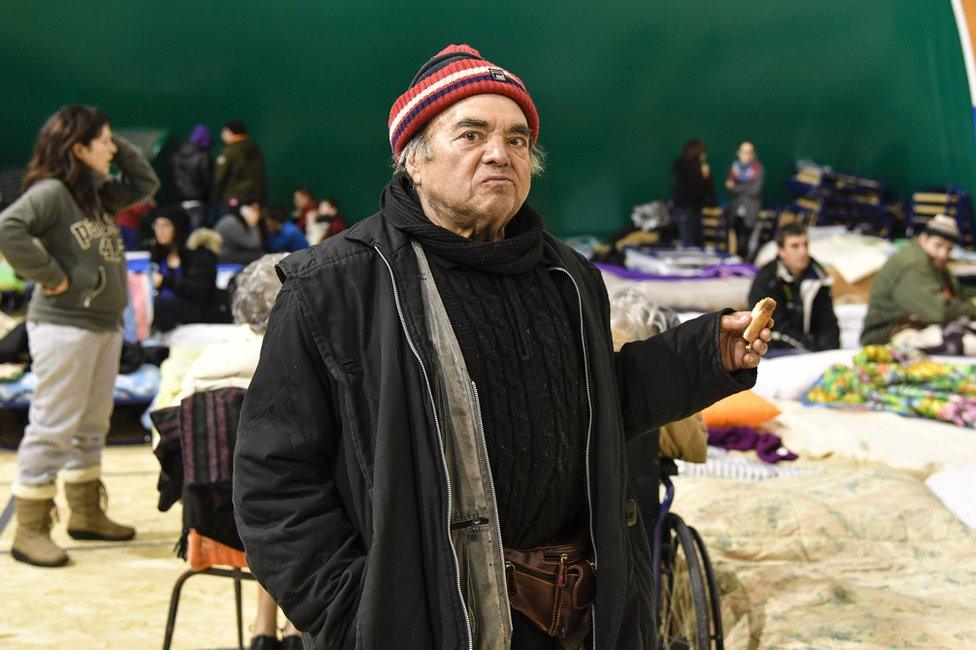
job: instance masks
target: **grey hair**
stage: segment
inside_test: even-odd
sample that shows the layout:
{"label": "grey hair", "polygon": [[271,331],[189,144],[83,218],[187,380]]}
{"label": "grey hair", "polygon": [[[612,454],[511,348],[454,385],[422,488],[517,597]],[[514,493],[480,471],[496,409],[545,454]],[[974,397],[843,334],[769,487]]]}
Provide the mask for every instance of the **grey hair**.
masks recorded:
{"label": "grey hair", "polygon": [[[433,160],[433,154],[425,129],[417,134],[405,145],[400,154],[394,160],[394,175],[408,175],[406,168],[407,161],[416,155],[426,162]],[[536,144],[531,144],[530,149],[530,171],[533,176],[543,175],[547,163],[548,155],[544,149]]]}

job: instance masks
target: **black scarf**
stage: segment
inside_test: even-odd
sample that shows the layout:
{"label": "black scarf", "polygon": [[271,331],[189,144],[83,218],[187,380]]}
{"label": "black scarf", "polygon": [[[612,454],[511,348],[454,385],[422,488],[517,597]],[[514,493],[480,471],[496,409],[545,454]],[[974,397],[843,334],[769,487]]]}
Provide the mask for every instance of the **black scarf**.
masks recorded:
{"label": "black scarf", "polygon": [[510,274],[523,273],[541,261],[543,253],[543,222],[541,216],[526,202],[507,225],[505,239],[494,242],[480,242],[467,239],[430,221],[424,213],[408,178],[393,178],[385,189],[381,201],[381,209],[384,216],[396,228],[416,240],[428,251],[450,264],[461,264],[491,273]]}

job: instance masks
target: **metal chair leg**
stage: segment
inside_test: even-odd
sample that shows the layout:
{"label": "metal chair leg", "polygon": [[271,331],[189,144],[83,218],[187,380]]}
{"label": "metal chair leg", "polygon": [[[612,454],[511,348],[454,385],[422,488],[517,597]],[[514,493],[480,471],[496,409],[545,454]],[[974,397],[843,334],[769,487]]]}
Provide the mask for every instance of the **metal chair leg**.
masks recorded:
{"label": "metal chair leg", "polygon": [[242,608],[242,571],[238,568],[233,569],[236,612],[237,630],[239,650],[244,650],[243,639]]}
{"label": "metal chair leg", "polygon": [[238,641],[239,649],[243,650],[242,593],[242,584],[243,580],[257,581],[255,577],[249,572],[244,572],[241,568],[225,569],[212,567],[199,570],[188,570],[177,579],[172,592],[163,646],[163,650],[170,650],[181,592],[184,583],[192,576],[202,574],[224,577],[234,578],[235,603],[237,624]]}
{"label": "metal chair leg", "polygon": [[188,579],[199,572],[192,570],[188,570],[181,575],[175,582],[171,597],[163,645],[163,650],[169,650],[171,646],[181,591],[184,584]]}

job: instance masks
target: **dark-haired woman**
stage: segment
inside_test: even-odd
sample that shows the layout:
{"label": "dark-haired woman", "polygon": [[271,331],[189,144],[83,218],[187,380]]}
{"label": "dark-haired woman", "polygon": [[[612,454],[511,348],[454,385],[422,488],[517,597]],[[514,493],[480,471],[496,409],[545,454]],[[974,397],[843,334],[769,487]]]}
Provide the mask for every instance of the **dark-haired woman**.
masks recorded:
{"label": "dark-haired woman", "polygon": [[675,181],[673,199],[673,219],[678,225],[682,245],[702,247],[704,243],[701,215],[702,207],[713,204],[715,195],[713,180],[710,173],[710,167],[706,161],[707,149],[702,141],[696,138],[686,141],[680,156],[675,162],[672,169]]}
{"label": "dark-haired woman", "polygon": [[[27,330],[37,384],[30,406],[29,421],[19,448],[17,477],[13,486],[17,523],[11,554],[17,560],[41,566],[62,566],[69,558],[50,538],[57,474],[62,475],[71,512],[66,528],[72,538],[117,541],[132,539],[135,530],[109,520],[104,513],[105,489],[101,479],[101,453],[110,423],[115,381],[120,361],[122,315],[128,299],[124,247],[113,215],[121,209],[152,197],[160,184],[148,162],[135,147],[112,134],[108,116],[97,108],[71,104],[51,116],[41,128],[24,183],[25,193],[0,215],[0,251],[19,274],[37,283],[29,308]],[[108,176],[113,160],[122,174],[118,177]]]}
{"label": "dark-haired woman", "polygon": [[169,331],[181,324],[207,322],[207,311],[215,299],[217,255],[220,251],[220,236],[212,230],[201,228],[195,229],[188,237],[187,232],[191,228],[188,216],[180,207],[159,210],[153,221],[155,240],[151,252],[151,260],[154,265],[153,282],[157,292],[154,301],[154,328],[164,332]]}
{"label": "dark-haired woman", "polygon": [[263,256],[266,251],[266,234],[262,204],[258,200],[245,199],[240,201],[232,199],[230,212],[222,217],[214,229],[223,237],[219,262],[226,264],[237,264],[246,265]]}

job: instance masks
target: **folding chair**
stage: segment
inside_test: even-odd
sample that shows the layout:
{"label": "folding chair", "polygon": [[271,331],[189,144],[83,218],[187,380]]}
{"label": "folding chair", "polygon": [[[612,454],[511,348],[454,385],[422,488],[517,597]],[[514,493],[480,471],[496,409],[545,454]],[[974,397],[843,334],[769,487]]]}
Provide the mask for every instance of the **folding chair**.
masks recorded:
{"label": "folding chair", "polygon": [[[164,650],[171,646],[182,588],[186,581],[195,574],[232,578],[234,582],[238,647],[243,650],[242,598],[241,585],[243,580],[257,580],[248,570],[244,551],[230,546],[238,539],[233,518],[227,516],[231,468],[228,462],[220,460],[234,447],[238,414],[245,391],[238,388],[224,388],[195,394],[186,398],[178,405],[155,410],[149,415],[160,434],[160,440],[153,452],[160,461],[163,471],[160,476],[160,508],[166,510],[178,500],[183,501],[185,556],[190,568],[177,579],[172,590],[163,645]],[[184,405],[194,405],[194,400],[222,416],[203,421],[204,430],[197,428],[192,421],[183,421]],[[197,459],[202,449],[216,454],[214,462],[190,463],[187,458]],[[201,473],[194,470],[200,467],[206,468]],[[202,535],[201,530],[214,537]]]}
{"label": "folding chair", "polygon": [[163,646],[163,650],[169,650],[174,632],[178,608],[183,585],[191,577],[198,575],[208,575],[233,579],[235,599],[238,643],[239,650],[243,650],[242,585],[243,580],[257,581],[255,577],[248,571],[244,553],[199,534],[196,530],[191,529],[188,536],[187,560],[191,568],[177,578],[172,591]]}

